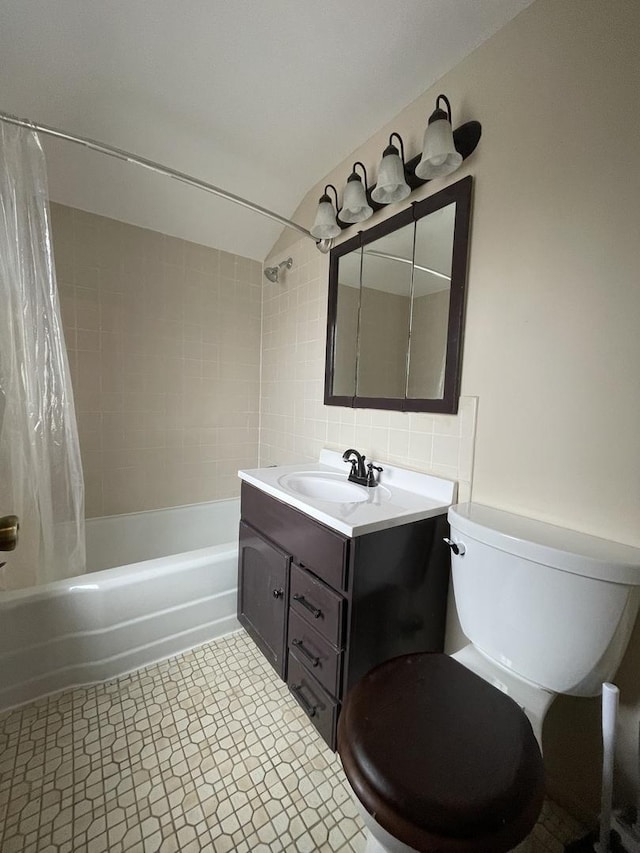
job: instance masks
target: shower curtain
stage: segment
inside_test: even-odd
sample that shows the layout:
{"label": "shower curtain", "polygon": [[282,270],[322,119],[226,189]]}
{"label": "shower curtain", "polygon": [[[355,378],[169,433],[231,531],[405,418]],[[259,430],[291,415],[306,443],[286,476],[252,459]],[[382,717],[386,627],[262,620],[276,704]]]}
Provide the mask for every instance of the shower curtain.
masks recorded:
{"label": "shower curtain", "polygon": [[84,489],[74,404],[60,314],[52,252],[45,160],[37,133],[0,122],[0,515],[15,514],[20,517],[20,539],[15,552],[1,552],[0,589],[17,589],[77,575],[85,571],[84,515]]}

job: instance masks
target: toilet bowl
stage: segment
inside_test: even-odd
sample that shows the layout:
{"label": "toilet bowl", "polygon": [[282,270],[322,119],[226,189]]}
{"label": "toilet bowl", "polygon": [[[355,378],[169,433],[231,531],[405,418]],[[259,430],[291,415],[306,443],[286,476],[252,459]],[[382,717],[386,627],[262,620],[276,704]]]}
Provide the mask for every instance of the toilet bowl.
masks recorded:
{"label": "toilet bowl", "polygon": [[498,853],[525,849],[542,804],[543,782],[541,747],[544,718],[557,693],[591,697],[599,694],[603,682],[612,679],[624,653],[640,604],[640,550],[469,502],[450,508],[453,587],[461,626],[470,643],[451,657],[422,653],[395,658],[369,673],[349,692],[338,723],[338,752],[368,832],[367,853]]}

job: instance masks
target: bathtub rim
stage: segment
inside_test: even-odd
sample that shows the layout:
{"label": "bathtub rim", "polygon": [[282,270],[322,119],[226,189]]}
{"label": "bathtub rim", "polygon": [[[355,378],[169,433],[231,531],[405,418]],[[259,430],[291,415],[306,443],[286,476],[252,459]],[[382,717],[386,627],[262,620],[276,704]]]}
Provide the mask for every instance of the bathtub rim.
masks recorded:
{"label": "bathtub rim", "polygon": [[[237,542],[230,540],[229,542],[135,562],[107,569],[98,570],[32,587],[28,587],[15,590],[0,591],[0,610],[6,605],[21,602],[25,599],[36,600],[57,597],[70,593],[85,593],[111,589],[118,586],[118,581],[136,573],[136,580],[147,580],[151,577],[157,578],[169,574],[171,568],[175,568],[175,563],[190,563],[195,560],[198,565],[205,565],[208,557],[222,555],[226,552],[237,551]],[[99,579],[95,581],[87,581],[88,578]]]}

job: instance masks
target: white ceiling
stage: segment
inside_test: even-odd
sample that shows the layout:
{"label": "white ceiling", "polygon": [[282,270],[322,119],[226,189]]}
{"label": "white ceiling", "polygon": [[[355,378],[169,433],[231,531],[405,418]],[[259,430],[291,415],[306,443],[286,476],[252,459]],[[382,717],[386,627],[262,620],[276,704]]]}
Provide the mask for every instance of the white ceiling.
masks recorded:
{"label": "white ceiling", "polygon": [[[290,217],[309,188],[404,107],[532,1],[528,0],[289,0],[0,0],[0,110],[108,143],[191,174]],[[251,212],[171,180],[65,142],[45,140],[51,197],[60,202],[258,259],[265,257],[282,227]]]}

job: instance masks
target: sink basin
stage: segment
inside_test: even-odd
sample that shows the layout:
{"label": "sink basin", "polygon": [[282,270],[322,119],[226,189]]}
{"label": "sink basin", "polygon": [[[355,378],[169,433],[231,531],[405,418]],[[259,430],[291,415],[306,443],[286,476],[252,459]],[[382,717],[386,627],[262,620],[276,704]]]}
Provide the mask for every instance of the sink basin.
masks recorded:
{"label": "sink basin", "polygon": [[337,503],[356,503],[369,501],[370,493],[382,488],[378,486],[372,489],[349,482],[343,474],[313,471],[286,474],[279,478],[278,482],[281,487],[298,496]]}

